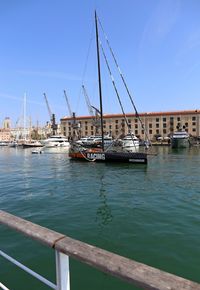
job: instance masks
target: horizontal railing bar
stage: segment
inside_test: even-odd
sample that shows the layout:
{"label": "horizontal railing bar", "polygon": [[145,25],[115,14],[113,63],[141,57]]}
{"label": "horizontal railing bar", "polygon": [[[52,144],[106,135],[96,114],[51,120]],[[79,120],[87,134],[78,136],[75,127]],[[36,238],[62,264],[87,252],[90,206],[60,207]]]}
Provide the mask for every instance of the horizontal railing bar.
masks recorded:
{"label": "horizontal railing bar", "polygon": [[0,223],[4,224],[16,230],[57,250],[67,255],[107,273],[147,290],[170,290],[174,289],[189,290],[200,290],[200,284],[191,281],[177,276],[129,259],[112,253],[71,238],[24,220],[3,211],[0,211]]}
{"label": "horizontal railing bar", "polygon": [[0,288],[4,290],[9,290],[7,287],[0,282]]}
{"label": "horizontal railing bar", "polygon": [[1,210],[0,211],[0,223],[4,224],[13,229],[24,234],[31,238],[40,242],[50,247],[54,247],[55,243],[59,240],[66,236],[64,235],[33,223],[20,218]]}
{"label": "horizontal railing bar", "polygon": [[13,258],[2,251],[0,249],[0,255],[6,259],[20,268],[28,273],[42,282],[53,289],[57,289],[57,285],[54,284],[39,274],[30,269]]}

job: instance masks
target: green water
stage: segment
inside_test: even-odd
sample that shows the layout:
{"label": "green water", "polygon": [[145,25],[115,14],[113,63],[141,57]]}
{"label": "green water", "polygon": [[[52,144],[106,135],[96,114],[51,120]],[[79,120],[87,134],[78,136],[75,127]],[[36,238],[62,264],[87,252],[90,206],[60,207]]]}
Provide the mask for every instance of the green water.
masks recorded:
{"label": "green water", "polygon": [[[0,209],[4,210],[77,239],[152,266],[200,283],[199,267],[200,255],[199,245],[200,237],[200,148],[196,147],[179,151],[173,151],[167,147],[155,148],[158,154],[149,158],[149,165],[120,164],[105,164],[70,161],[66,154],[49,154],[33,155],[29,149],[0,148]],[[54,251],[31,240],[3,226],[0,226],[0,249],[55,283],[55,262]],[[96,289],[117,290],[137,289],[132,286],[73,260],[70,260],[71,290],[85,289],[90,290]],[[7,261],[0,257],[0,281],[13,290],[50,289]]]}

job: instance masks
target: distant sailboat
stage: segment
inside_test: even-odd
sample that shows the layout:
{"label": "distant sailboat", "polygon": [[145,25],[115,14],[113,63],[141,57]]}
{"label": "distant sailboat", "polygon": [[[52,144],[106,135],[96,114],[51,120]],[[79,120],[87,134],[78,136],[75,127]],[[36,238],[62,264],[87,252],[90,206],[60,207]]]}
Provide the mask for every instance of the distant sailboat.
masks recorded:
{"label": "distant sailboat", "polygon": [[83,147],[76,143],[72,143],[69,153],[69,155],[72,159],[77,160],[95,161],[106,162],[132,163],[140,163],[146,164],[147,162],[147,153],[145,152],[133,152],[115,151],[111,149],[109,149],[105,150],[104,145],[104,141],[103,118],[103,111],[102,96],[101,81],[100,58],[99,48],[98,27],[98,23],[96,11],[95,12],[95,19],[96,37],[97,59],[98,69],[99,91],[100,109],[101,131],[102,146],[98,149],[96,148],[92,148],[88,149]]}

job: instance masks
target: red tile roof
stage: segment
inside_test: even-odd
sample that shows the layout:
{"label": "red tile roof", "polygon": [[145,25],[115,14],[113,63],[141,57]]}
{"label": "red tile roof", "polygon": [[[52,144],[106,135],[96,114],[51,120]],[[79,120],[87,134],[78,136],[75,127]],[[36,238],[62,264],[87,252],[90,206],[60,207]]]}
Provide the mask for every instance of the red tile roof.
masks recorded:
{"label": "red tile roof", "polygon": [[[139,113],[139,116],[143,117],[144,116],[159,116],[180,115],[184,115],[199,114],[200,112],[200,110],[196,109],[197,110],[191,110],[173,111],[157,112],[153,112]],[[110,118],[123,118],[123,114],[104,114],[103,116],[105,119]],[[76,116],[76,119],[80,120],[91,119],[93,118],[90,116]],[[126,116],[129,117],[136,117],[136,114],[131,113],[127,113]],[[72,120],[72,117],[65,117],[61,118],[61,121],[68,120]]]}

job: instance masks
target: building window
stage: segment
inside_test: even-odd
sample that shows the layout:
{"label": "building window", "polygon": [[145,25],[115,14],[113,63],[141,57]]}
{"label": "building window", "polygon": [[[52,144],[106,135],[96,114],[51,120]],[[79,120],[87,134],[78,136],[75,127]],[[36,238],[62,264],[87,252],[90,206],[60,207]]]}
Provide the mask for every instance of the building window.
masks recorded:
{"label": "building window", "polygon": [[109,129],[112,129],[112,125],[109,125]]}
{"label": "building window", "polygon": [[139,122],[138,121],[138,119],[135,119],[135,123]]}
{"label": "building window", "polygon": [[118,129],[118,125],[115,125],[115,129]]}
{"label": "building window", "polygon": [[149,123],[149,128],[152,128],[152,123]]}
{"label": "building window", "polygon": [[138,128],[138,124],[135,124],[135,128]]}
{"label": "building window", "polygon": [[115,120],[115,123],[118,123],[118,120]]}
{"label": "building window", "polygon": [[180,117],[177,117],[177,121],[179,122],[180,121]]}
{"label": "building window", "polygon": [[152,134],[152,130],[149,130],[149,134]]}
{"label": "building window", "polygon": [[192,122],[192,125],[195,126],[196,126],[196,122]]}
{"label": "building window", "polygon": [[166,122],[166,117],[163,117],[163,122]]}
{"label": "building window", "polygon": [[195,132],[196,132],[196,128],[193,128],[192,131]]}
{"label": "building window", "polygon": [[132,120],[128,119],[128,123],[131,123],[131,121]]}
{"label": "building window", "polygon": [[86,124],[89,122],[85,121],[85,125]]}
{"label": "building window", "polygon": [[95,132],[91,131],[91,135],[94,135],[94,133]]}
{"label": "building window", "polygon": [[141,133],[144,134],[144,130],[143,129]]}
{"label": "building window", "polygon": [[166,129],[163,129],[163,134],[166,134]]}
{"label": "building window", "polygon": [[194,115],[192,118],[192,121],[195,121],[196,119],[196,117]]}
{"label": "building window", "polygon": [[88,126],[85,126],[85,130],[88,130]]}
{"label": "building window", "polygon": [[159,134],[159,130],[157,128],[156,133],[157,134]]}
{"label": "building window", "polygon": [[185,127],[188,127],[188,122],[186,122],[185,125]]}
{"label": "building window", "polygon": [[137,135],[138,134],[138,130],[135,130],[135,134]]}
{"label": "building window", "polygon": [[159,118],[156,118],[156,122],[159,122]]}
{"label": "building window", "polygon": [[163,123],[163,128],[166,128],[166,123]]}
{"label": "building window", "polygon": [[156,128],[159,128],[159,123],[157,123],[156,126]]}

